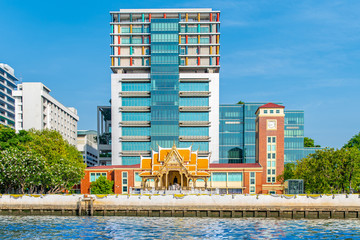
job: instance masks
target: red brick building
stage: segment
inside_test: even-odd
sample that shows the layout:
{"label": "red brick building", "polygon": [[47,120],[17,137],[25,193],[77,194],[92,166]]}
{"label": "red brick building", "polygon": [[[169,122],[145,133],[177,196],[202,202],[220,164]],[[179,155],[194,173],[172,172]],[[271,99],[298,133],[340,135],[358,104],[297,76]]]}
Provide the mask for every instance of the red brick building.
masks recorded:
{"label": "red brick building", "polygon": [[219,189],[221,193],[239,193],[258,194],[279,193],[283,193],[283,186],[276,179],[278,175],[282,174],[284,167],[284,107],[276,104],[269,103],[262,106],[256,111],[256,163],[220,164],[210,163],[209,159],[198,157],[196,152],[189,148],[178,148],[174,145],[173,148],[159,148],[157,152],[153,151],[151,157],[141,157],[141,164],[133,165],[124,165],[102,166],[90,167],[85,170],[85,176],[81,183],[81,193],[86,194],[91,193],[91,182],[95,181],[98,177],[104,175],[110,180],[114,182],[114,194],[128,194],[130,189],[153,188],[160,190],[168,189],[181,188],[185,190],[193,188],[208,189]]}

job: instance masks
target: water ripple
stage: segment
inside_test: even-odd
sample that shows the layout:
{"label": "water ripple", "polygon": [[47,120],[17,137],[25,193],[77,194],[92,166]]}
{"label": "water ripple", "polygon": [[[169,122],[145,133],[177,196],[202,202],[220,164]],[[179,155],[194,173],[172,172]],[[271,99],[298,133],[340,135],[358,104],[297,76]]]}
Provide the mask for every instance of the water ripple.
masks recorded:
{"label": "water ripple", "polygon": [[0,216],[0,238],[9,239],[112,239],[311,239],[360,239],[360,221],[355,219],[351,220],[299,220],[259,219],[251,218],[245,219],[195,218],[164,218],[132,217],[87,217],[37,216]]}

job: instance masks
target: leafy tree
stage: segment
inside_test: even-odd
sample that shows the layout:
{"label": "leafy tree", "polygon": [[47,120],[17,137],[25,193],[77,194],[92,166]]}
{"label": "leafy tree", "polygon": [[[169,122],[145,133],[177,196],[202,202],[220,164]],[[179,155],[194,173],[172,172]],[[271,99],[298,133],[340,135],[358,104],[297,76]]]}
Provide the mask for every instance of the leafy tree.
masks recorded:
{"label": "leafy tree", "polygon": [[[1,156],[7,156],[3,161],[3,165],[0,165],[0,188],[4,190],[14,189],[23,192],[25,188],[30,192],[35,191],[41,193],[55,193],[71,189],[74,185],[79,183],[83,177],[85,166],[81,154],[77,149],[62,138],[61,134],[53,130],[45,130],[39,131],[35,130],[25,131],[20,131],[17,135],[13,129],[0,126],[0,149],[5,151]],[[35,175],[39,177],[35,179],[33,177],[30,185],[25,185],[27,177],[20,175],[21,171],[30,172],[34,174],[33,170],[37,172]],[[35,167],[30,161],[41,161],[46,161],[42,164],[38,163],[40,168]],[[17,181],[8,179],[10,175],[21,180]],[[7,153],[5,150],[9,150]]]}
{"label": "leafy tree", "polygon": [[315,145],[314,140],[310,138],[306,137],[304,137],[304,147],[322,147],[319,145]]}
{"label": "leafy tree", "polygon": [[296,164],[294,163],[288,163],[284,165],[284,172],[280,175],[278,175],[277,180],[278,181],[282,183],[283,183],[287,180],[290,179],[294,179],[294,171],[296,167]]}
{"label": "leafy tree", "polygon": [[359,149],[360,151],[360,133],[358,133],[358,134],[352,137],[344,146],[344,148],[349,148],[354,147]]}
{"label": "leafy tree", "polygon": [[31,138],[27,131],[21,130],[17,135],[15,131],[9,127],[0,124],[0,151],[5,150],[11,147],[15,147],[20,149],[24,149],[24,144],[32,140],[31,139]]}
{"label": "leafy tree", "polygon": [[21,150],[11,147],[1,152],[0,161],[0,191],[4,192],[8,192],[12,190],[17,190],[24,195],[26,189],[28,189],[29,193],[32,193],[37,190],[38,186],[40,185],[44,178],[47,173],[46,170],[46,162],[44,158],[38,154],[31,151]]}
{"label": "leafy tree", "polygon": [[96,181],[91,183],[91,187],[90,185],[92,195],[93,194],[112,194],[113,192],[113,188],[114,182],[109,180],[104,176],[99,176]]}
{"label": "leafy tree", "polygon": [[242,101],[240,101],[236,104],[246,104]]}
{"label": "leafy tree", "polygon": [[335,150],[326,148],[327,149],[320,150],[297,162],[297,164],[294,170],[294,178],[300,179],[304,179],[304,185],[306,193],[319,193],[350,192],[354,189],[359,191],[360,179],[360,150],[356,149],[357,148]]}
{"label": "leafy tree", "polygon": [[73,146],[63,139],[59,132],[52,130],[44,130],[40,131],[36,130],[30,130],[29,134],[33,140],[27,144],[28,148],[44,157],[47,162],[49,173],[48,177],[44,183],[47,193],[54,193],[65,190],[69,190],[76,184],[80,182],[84,175],[85,164],[84,163],[80,152]]}

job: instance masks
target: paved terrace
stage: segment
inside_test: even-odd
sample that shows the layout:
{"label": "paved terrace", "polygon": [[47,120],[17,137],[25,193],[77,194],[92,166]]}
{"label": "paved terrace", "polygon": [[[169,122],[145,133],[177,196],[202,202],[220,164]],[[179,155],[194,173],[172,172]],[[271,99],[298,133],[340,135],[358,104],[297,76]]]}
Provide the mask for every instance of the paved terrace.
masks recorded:
{"label": "paved terrace", "polygon": [[230,194],[226,195],[212,194],[189,194],[179,193],[177,194],[140,194],[118,195],[14,195],[0,195],[0,214],[31,214],[72,215],[101,215],[124,216],[163,216],[186,217],[272,217],[295,218],[360,218],[360,195],[356,194],[346,195],[342,194],[328,195],[256,195]]}

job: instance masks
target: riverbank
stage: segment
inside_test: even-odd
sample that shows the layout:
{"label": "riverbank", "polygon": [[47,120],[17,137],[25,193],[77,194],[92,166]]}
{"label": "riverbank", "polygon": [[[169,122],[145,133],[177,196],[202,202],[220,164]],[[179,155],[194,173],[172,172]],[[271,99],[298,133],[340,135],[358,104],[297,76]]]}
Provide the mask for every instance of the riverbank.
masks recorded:
{"label": "riverbank", "polygon": [[242,195],[244,194],[224,195],[178,194],[165,195],[155,194],[111,195],[86,195],[1,195],[0,200],[0,214],[5,215],[13,214],[20,215],[81,215],[134,216],[167,217],[230,217],[234,218],[243,217],[264,217],[287,218],[360,218],[360,196],[356,194],[346,195],[342,194],[328,195]]}

